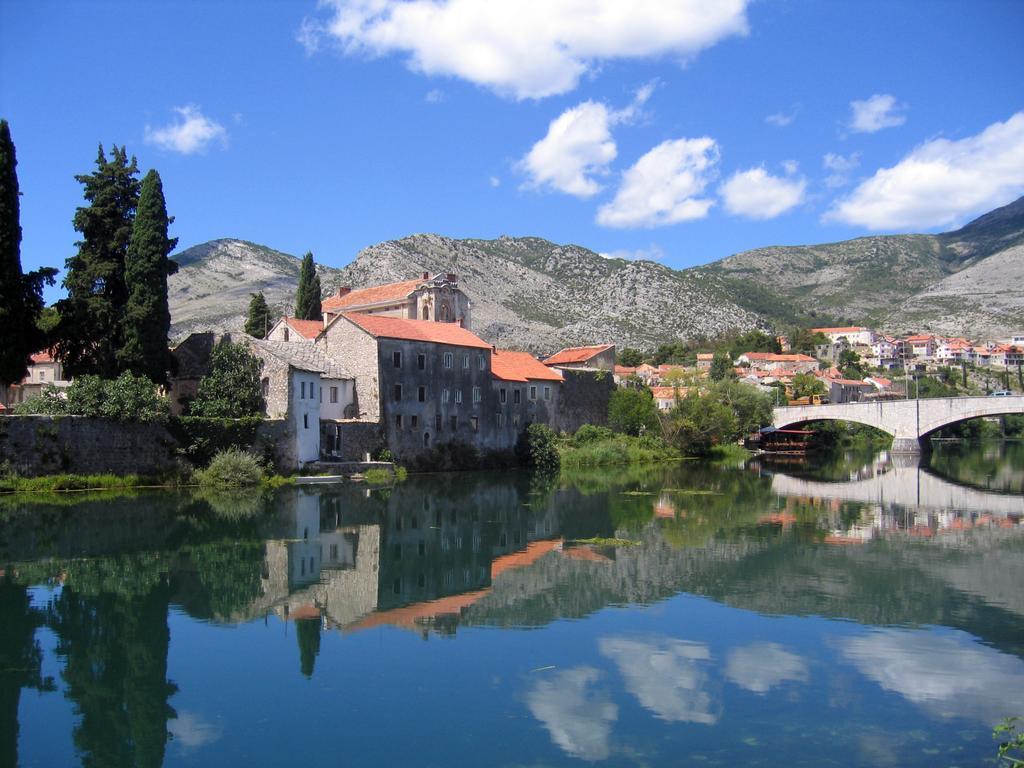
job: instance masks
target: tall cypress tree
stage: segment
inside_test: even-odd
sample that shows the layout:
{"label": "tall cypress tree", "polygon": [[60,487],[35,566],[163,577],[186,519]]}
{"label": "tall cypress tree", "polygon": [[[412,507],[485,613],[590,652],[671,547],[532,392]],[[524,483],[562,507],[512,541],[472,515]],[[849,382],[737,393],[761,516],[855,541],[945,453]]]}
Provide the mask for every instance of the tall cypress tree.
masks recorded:
{"label": "tall cypress tree", "polygon": [[319,277],[316,273],[312,252],[306,252],[301,265],[298,288],[296,297],[295,318],[306,320],[322,320],[321,294],[322,290]]}
{"label": "tall cypress tree", "polygon": [[74,228],[84,236],[76,243],[79,252],[67,260],[64,283],[69,295],[57,304],[60,320],[56,333],[56,348],[68,375],[96,374],[107,378],[114,378],[118,371],[116,353],[122,344],[122,319],[128,298],[128,288],[125,281],[125,261],[131,237],[140,188],[136,158],[128,159],[125,148],[114,146],[109,161],[100,145],[94,173],[75,176],[84,187],[83,195],[89,205],[78,208],[73,220]]}
{"label": "tall cypress tree", "polygon": [[129,292],[121,326],[123,343],[117,354],[119,369],[146,376],[154,382],[165,383],[170,360],[167,343],[170,320],[166,278],[177,271],[177,264],[167,257],[177,242],[177,238],[168,238],[168,227],[174,217],[168,217],[160,176],[156,170],[150,170],[142,181],[137,211],[125,262],[125,281]]}
{"label": "tall cypress tree", "polygon": [[27,364],[31,353],[39,350],[45,343],[44,335],[37,327],[36,320],[43,308],[42,290],[44,284],[54,285],[55,269],[44,268],[25,275],[22,271],[20,252],[21,238],[19,188],[16,170],[17,160],[8,122],[0,119],[0,384],[10,384],[20,381],[27,374]]}
{"label": "tall cypress tree", "polygon": [[264,339],[272,323],[270,311],[262,291],[251,295],[246,322],[244,328],[245,333],[259,339]]}

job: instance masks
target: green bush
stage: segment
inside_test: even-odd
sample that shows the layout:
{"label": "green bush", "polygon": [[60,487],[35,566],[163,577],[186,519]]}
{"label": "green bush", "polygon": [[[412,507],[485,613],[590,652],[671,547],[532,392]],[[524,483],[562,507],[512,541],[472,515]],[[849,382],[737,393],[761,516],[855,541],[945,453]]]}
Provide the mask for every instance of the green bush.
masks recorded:
{"label": "green bush", "polygon": [[201,486],[227,488],[251,486],[260,484],[263,479],[263,470],[258,459],[251,454],[233,448],[218,452],[213,458],[207,468],[196,472],[194,476]]}
{"label": "green bush", "polygon": [[15,412],[19,414],[72,415],[98,418],[106,418],[122,421],[162,421],[167,419],[170,413],[169,402],[158,394],[156,385],[144,376],[137,376],[125,371],[117,379],[107,380],[91,375],[78,377],[63,392],[50,385],[41,394],[16,406]]}
{"label": "green bush", "polygon": [[190,415],[221,418],[243,418],[259,415],[263,410],[264,404],[261,391],[260,376],[262,364],[245,346],[223,340],[214,347],[210,357],[210,373],[200,381],[196,397],[190,404]]}
{"label": "green bush", "polygon": [[615,389],[609,400],[608,413],[609,425],[614,431],[635,436],[645,432],[660,432],[660,425],[658,411],[651,392],[646,389]]}
{"label": "green bush", "polygon": [[218,452],[233,449],[245,452],[254,445],[259,427],[263,420],[258,416],[236,419],[189,416],[172,418],[168,424],[168,430],[178,443],[180,453],[194,466],[202,467],[207,465]]}
{"label": "green bush", "polygon": [[529,425],[519,436],[516,447],[516,455],[521,465],[542,473],[554,473],[560,469],[561,460],[556,445],[556,437],[554,432],[546,425],[534,423]]}
{"label": "green bush", "polygon": [[609,440],[615,438],[615,432],[610,428],[587,424],[579,428],[572,438],[572,444],[579,446],[594,442]]}

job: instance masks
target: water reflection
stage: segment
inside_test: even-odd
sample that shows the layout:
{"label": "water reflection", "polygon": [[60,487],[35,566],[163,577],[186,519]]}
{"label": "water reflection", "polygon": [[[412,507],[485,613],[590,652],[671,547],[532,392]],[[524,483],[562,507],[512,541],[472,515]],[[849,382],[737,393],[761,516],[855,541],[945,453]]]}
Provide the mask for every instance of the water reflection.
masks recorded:
{"label": "water reflection", "polygon": [[[926,467],[883,456],[831,464],[823,473],[752,462],[740,470],[691,465],[574,473],[543,483],[519,474],[419,477],[386,491],[353,486],[287,490],[232,502],[180,493],[87,501],[74,506],[38,504],[0,512],[0,734],[5,764],[16,764],[23,688],[65,696],[74,714],[73,749],[84,764],[162,765],[170,734],[185,754],[210,755],[240,746],[224,711],[215,717],[191,703],[167,660],[174,642],[202,658],[202,626],[284,626],[290,675],[316,697],[338,685],[339,667],[384,670],[400,660],[361,641],[374,636],[456,640],[467,664],[453,658],[470,691],[488,687],[496,702],[473,704],[486,709],[510,698],[561,755],[590,762],[628,753],[638,721],[687,730],[685,743],[668,731],[646,732],[651,743],[709,760],[710,744],[729,744],[738,718],[778,730],[775,713],[815,700],[814,718],[871,717],[897,700],[937,720],[970,719],[978,739],[990,721],[1024,709],[1024,530],[1020,497],[956,483]],[[473,654],[486,646],[502,668],[515,665],[509,629],[534,628],[573,633],[573,642],[536,639],[514,695],[472,667]],[[905,740],[879,730],[866,733],[871,750],[906,749]],[[355,698],[385,720],[392,691]],[[43,630],[53,639],[54,680],[44,676]],[[195,624],[176,637],[167,617],[175,610]],[[559,662],[537,670],[538,643]],[[972,467],[978,463],[962,452],[942,466]],[[284,704],[308,711],[274,678]],[[770,618],[805,622],[788,635]],[[990,476],[1013,479],[1016,469],[996,465]],[[30,600],[31,585],[47,585],[42,599]],[[739,752],[724,750],[722,762],[744,761]],[[860,699],[872,699],[873,709],[855,712]],[[870,749],[858,741],[828,748]]]}

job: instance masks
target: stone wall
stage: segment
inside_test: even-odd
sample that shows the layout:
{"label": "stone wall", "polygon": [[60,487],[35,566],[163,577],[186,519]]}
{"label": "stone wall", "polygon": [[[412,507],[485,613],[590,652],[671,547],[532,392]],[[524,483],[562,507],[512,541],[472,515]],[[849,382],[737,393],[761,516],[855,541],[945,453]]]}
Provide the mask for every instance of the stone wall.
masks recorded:
{"label": "stone wall", "polygon": [[[34,476],[57,473],[137,475],[157,475],[178,470],[181,461],[177,452],[178,444],[164,425],[156,423],[115,422],[109,420],[70,416],[0,416],[0,462],[9,462],[12,469],[25,476]],[[266,420],[259,426],[254,450],[261,455],[272,454],[279,468],[293,468],[297,465],[294,453],[294,439],[290,439],[287,424],[281,420]]]}
{"label": "stone wall", "polygon": [[338,461],[362,461],[367,452],[373,457],[380,448],[384,446],[384,439],[381,424],[373,422],[340,420],[336,421],[322,420],[320,424],[322,453]]}
{"label": "stone wall", "polygon": [[375,422],[380,418],[380,399],[377,341],[374,337],[343,317],[331,324],[317,342],[317,347],[330,360],[351,374],[355,381],[355,410],[360,420]]}
{"label": "stone wall", "polygon": [[561,368],[564,378],[558,409],[551,425],[554,431],[572,433],[585,424],[606,426],[608,421],[608,407],[611,395],[615,388],[614,378],[608,371],[577,370]]}

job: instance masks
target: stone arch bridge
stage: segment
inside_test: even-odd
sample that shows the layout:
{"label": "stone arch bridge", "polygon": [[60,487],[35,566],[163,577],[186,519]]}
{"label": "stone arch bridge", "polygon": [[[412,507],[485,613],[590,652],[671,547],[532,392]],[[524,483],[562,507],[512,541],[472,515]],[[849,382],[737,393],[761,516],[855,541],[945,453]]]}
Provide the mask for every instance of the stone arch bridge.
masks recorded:
{"label": "stone arch bridge", "polygon": [[775,407],[773,415],[773,425],[780,429],[815,421],[831,420],[858,423],[873,427],[893,436],[892,451],[896,453],[918,453],[926,449],[930,434],[949,425],[979,417],[1024,414],[1024,396],[1015,395],[1002,397],[969,397],[879,401],[839,404]]}

